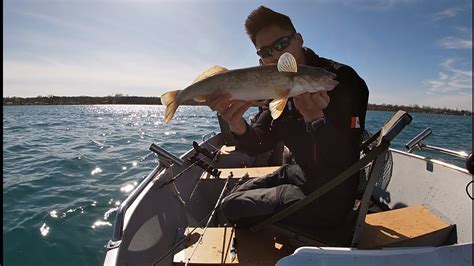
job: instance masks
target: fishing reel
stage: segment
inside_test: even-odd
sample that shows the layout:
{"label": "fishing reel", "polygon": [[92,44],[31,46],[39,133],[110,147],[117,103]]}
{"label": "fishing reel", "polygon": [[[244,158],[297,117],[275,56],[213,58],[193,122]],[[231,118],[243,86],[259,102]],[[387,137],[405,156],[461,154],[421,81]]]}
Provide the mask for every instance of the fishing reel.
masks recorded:
{"label": "fishing reel", "polygon": [[195,151],[195,153],[188,159],[192,164],[196,164],[210,174],[217,178],[219,178],[221,173],[218,169],[213,167],[209,164],[207,163],[203,160],[197,157],[201,154],[208,158],[212,161],[216,160],[218,155],[218,151],[211,152],[205,148],[199,146],[198,142],[193,141],[193,147]]}

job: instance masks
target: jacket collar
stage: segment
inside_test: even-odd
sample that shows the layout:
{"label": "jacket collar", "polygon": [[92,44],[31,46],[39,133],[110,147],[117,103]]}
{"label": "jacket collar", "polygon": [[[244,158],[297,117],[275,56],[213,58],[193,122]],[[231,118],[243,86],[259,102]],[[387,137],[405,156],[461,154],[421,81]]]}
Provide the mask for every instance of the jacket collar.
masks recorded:
{"label": "jacket collar", "polygon": [[307,47],[304,47],[302,48],[305,56],[305,59],[308,65],[313,66],[319,66],[320,64],[320,57],[311,49]]}

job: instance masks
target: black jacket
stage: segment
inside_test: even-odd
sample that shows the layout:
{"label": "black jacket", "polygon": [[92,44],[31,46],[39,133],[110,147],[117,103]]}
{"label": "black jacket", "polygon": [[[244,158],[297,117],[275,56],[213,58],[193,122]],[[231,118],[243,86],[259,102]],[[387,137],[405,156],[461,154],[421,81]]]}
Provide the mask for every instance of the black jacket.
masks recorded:
{"label": "black jacket", "polygon": [[[368,89],[363,79],[350,67],[318,56],[310,48],[304,48],[307,64],[316,67],[321,67],[336,74],[336,79],[340,82],[333,90],[328,92],[330,102],[327,108],[323,110],[327,120],[326,124],[314,133],[307,132],[304,120],[290,99],[281,116],[273,121],[268,107],[261,110],[256,123],[251,126],[247,125],[246,134],[239,136],[234,135],[237,148],[252,155],[261,153],[270,150],[277,142],[282,140],[292,153],[296,162],[305,173],[307,181],[301,188],[306,195],[314,190],[347,168],[360,158],[360,146],[365,125],[365,121],[368,99]],[[348,206],[354,202],[358,183],[358,175],[355,176],[329,193],[328,197],[343,202]]]}

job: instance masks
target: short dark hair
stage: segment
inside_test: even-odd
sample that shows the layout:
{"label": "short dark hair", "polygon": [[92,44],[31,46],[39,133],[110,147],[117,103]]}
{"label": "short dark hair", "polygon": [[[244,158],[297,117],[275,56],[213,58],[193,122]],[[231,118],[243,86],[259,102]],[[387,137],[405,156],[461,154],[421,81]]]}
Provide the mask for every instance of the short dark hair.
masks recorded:
{"label": "short dark hair", "polygon": [[261,6],[251,12],[247,18],[245,22],[245,26],[247,34],[254,44],[254,46],[256,41],[255,39],[258,32],[264,28],[273,25],[275,25],[283,29],[289,30],[293,33],[296,33],[296,30],[292,23],[290,18],[286,15],[276,12],[264,6]]}

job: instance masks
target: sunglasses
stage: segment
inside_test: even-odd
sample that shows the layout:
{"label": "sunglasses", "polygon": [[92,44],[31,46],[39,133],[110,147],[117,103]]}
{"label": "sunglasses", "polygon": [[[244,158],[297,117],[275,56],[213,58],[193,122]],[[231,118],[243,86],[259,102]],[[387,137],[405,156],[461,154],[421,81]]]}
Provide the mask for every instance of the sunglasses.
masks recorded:
{"label": "sunglasses", "polygon": [[282,51],[288,47],[290,43],[290,41],[294,36],[295,33],[290,34],[292,35],[282,37],[275,41],[272,45],[263,47],[257,50],[256,54],[262,58],[266,58],[269,57],[273,54],[274,50],[281,51]]}

